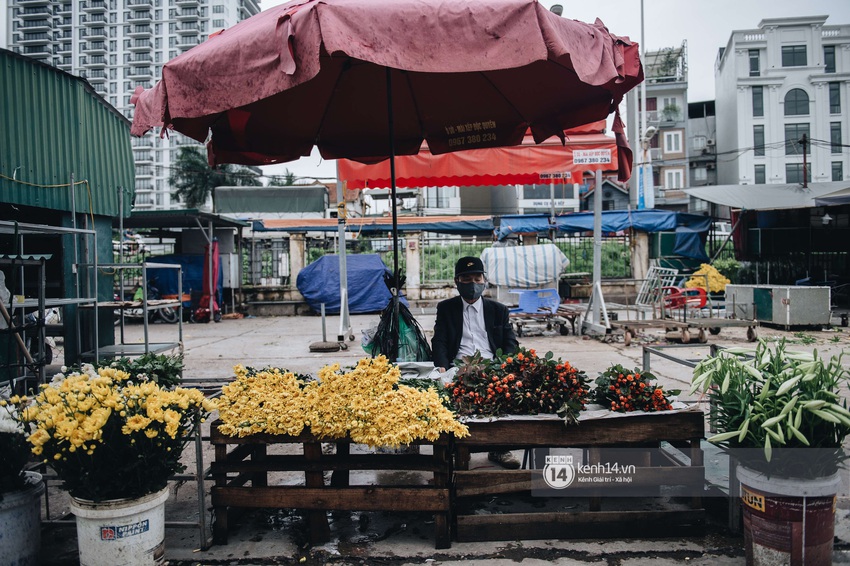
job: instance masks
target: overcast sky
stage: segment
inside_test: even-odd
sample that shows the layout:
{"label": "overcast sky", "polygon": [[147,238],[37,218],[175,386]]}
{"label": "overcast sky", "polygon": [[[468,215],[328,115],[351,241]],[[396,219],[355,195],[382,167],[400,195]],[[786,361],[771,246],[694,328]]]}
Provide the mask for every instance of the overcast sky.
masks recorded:
{"label": "overcast sky", "polygon": [[[726,45],[733,30],[756,29],[763,18],[822,15],[828,16],[827,25],[850,24],[850,0],[644,0],[645,47],[650,50],[668,47],[677,47],[687,41],[689,92],[688,98],[690,102],[714,99],[714,66],[718,50]],[[634,41],[641,42],[641,2],[637,0],[550,1],[540,0],[547,8],[559,2],[564,8],[562,16],[590,23],[599,18],[613,34],[628,37]],[[335,161],[323,161],[315,150],[313,156],[296,161],[263,168],[268,174],[282,174],[287,169],[301,177],[336,178]],[[276,0],[261,0],[261,8],[265,9],[283,3]]]}

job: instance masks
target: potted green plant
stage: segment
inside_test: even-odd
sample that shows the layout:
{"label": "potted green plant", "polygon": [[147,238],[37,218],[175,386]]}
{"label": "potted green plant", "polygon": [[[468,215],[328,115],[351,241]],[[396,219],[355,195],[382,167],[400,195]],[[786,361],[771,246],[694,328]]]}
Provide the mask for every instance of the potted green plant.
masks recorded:
{"label": "potted green plant", "polygon": [[165,389],[152,381],[131,381],[129,374],[114,368],[97,368],[85,363],[81,370],[58,375],[48,384],[43,385],[32,400],[21,399],[18,403],[18,420],[32,431],[27,438],[32,452],[56,472],[71,497],[70,507],[76,518],[80,561],[84,564],[119,564],[132,557],[134,564],[160,564],[164,558],[164,505],[168,495],[167,479],[186,468],[180,461],[181,453],[196,426],[216,405],[195,389]]}
{"label": "potted green plant", "polygon": [[[741,486],[748,564],[776,564],[779,559],[796,564],[830,564],[831,560],[834,525],[834,499],[840,485],[839,469],[846,458],[842,445],[850,430],[850,413],[841,392],[848,382],[848,372],[841,364],[840,356],[825,360],[814,353],[788,351],[784,340],[772,346],[761,340],[755,349],[729,348],[703,360],[695,367],[691,392],[702,391],[708,395],[711,406],[709,421],[717,433],[707,440],[722,447],[738,462],[737,473]],[[794,557],[805,556],[802,562]]]}
{"label": "potted green plant", "polygon": [[39,564],[39,554],[41,543],[40,502],[44,489],[41,474],[31,471],[24,471],[29,459],[30,452],[24,428],[19,421],[15,406],[23,400],[16,396],[8,400],[0,399],[0,471],[0,551],[3,563],[10,564]]}

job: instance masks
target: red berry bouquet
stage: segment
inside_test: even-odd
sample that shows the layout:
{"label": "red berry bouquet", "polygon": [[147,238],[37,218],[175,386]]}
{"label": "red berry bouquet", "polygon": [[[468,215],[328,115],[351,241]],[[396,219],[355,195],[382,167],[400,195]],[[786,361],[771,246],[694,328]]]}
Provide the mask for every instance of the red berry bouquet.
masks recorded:
{"label": "red berry bouquet", "polygon": [[499,352],[493,360],[484,360],[478,355],[464,358],[453,381],[446,386],[454,409],[460,415],[496,416],[505,415],[558,414],[568,422],[574,422],[585,405],[589,393],[588,378],[583,372],[573,367],[567,362],[554,358],[551,352],[540,358],[533,349],[520,349],[516,354],[504,355]]}
{"label": "red berry bouquet", "polygon": [[654,384],[656,378],[651,372],[643,372],[637,369],[629,370],[617,364],[611,366],[596,379],[596,387],[593,393],[593,401],[615,412],[625,412],[640,411],[653,412],[673,409],[666,394],[675,395],[680,391],[670,391],[665,393],[662,386]]}

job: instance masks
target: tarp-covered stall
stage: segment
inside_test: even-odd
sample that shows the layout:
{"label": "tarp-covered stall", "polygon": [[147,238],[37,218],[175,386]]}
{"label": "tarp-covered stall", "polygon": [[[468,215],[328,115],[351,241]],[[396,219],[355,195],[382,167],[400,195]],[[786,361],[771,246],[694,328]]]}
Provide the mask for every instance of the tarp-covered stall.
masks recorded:
{"label": "tarp-covered stall", "polygon": [[[704,249],[705,236],[711,225],[711,217],[653,209],[633,211],[605,211],[601,212],[602,224],[602,232],[616,232],[631,229],[648,232],[676,231],[676,253],[694,259],[703,260],[708,259]],[[552,229],[565,233],[588,232],[593,231],[594,213],[575,213],[555,216],[553,225],[551,216],[541,214],[529,215],[503,216],[496,234],[497,238],[501,240],[513,233],[546,233]]]}
{"label": "tarp-covered stall", "polygon": [[[352,314],[378,312],[385,308],[390,300],[391,294],[384,281],[385,274],[389,275],[390,271],[377,254],[357,254],[346,257],[349,298],[349,309]],[[303,296],[308,305],[318,313],[321,309],[321,304],[324,303],[326,313],[335,314],[340,312],[340,284],[339,255],[325,255],[301,270],[298,275],[296,283],[298,290]]]}

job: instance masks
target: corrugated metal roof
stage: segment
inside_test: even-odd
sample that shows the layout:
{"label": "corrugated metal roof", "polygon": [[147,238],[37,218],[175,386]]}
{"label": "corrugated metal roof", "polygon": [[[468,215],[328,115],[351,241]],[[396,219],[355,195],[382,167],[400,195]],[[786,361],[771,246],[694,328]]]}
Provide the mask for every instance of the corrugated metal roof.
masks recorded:
{"label": "corrugated metal roof", "polygon": [[76,182],[76,211],[109,216],[118,215],[118,187],[126,190],[124,216],[128,215],[135,187],[135,174],[128,120],[96,93],[85,80],[27,57],[0,48],[0,187],[0,202],[67,211],[72,210],[71,192],[68,186],[72,173]]}

